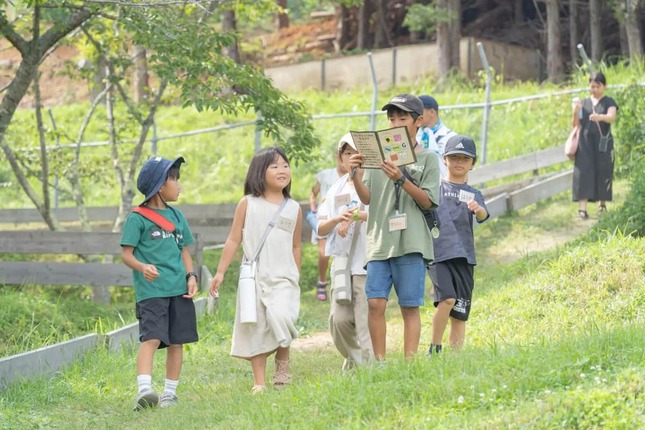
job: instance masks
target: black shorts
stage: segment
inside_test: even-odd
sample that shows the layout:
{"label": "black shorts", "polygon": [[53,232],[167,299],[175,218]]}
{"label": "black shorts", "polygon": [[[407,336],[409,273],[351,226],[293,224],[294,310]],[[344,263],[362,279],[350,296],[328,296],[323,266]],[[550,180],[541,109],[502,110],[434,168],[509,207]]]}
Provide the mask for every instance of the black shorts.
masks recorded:
{"label": "black shorts", "polygon": [[474,288],[474,266],[468,264],[466,259],[459,258],[437,263],[428,267],[428,272],[434,286],[434,307],[438,306],[439,302],[449,299],[455,299],[455,304],[450,312],[450,316],[458,320],[467,321],[470,313],[473,288]]}
{"label": "black shorts", "polygon": [[161,341],[159,348],[165,348],[171,345],[198,342],[195,306],[192,299],[188,299],[181,296],[171,297],[146,299],[136,304],[136,316],[139,321],[139,339],[142,343],[147,340],[156,339]]}

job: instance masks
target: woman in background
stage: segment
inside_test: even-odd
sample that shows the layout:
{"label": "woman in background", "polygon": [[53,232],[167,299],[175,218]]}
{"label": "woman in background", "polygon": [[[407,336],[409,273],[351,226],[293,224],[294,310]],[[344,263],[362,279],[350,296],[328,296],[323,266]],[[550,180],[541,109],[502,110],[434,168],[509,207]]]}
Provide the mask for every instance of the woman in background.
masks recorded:
{"label": "woman in background", "polygon": [[579,145],[575,157],[574,172],[572,194],[573,201],[578,201],[578,218],[582,220],[588,219],[587,202],[599,202],[598,216],[602,216],[606,211],[606,202],[612,200],[612,192],[614,157],[614,145],[611,130],[611,123],[615,120],[618,107],[614,99],[604,95],[606,84],[606,79],[602,72],[595,72],[589,79],[590,97],[574,104],[572,123],[574,127],[581,126]]}

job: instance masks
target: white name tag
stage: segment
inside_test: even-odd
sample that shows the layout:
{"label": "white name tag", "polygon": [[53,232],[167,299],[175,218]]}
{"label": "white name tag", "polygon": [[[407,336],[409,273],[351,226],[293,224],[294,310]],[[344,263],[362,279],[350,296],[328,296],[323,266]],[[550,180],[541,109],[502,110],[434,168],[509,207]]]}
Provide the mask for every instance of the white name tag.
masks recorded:
{"label": "white name tag", "polygon": [[389,231],[391,232],[403,230],[407,228],[407,216],[404,212],[404,214],[395,215],[389,218]]}
{"label": "white name tag", "polygon": [[295,227],[295,221],[289,219],[284,217],[280,216],[277,221],[276,223],[276,227],[282,230],[289,232],[293,232],[293,231]]}
{"label": "white name tag", "polygon": [[349,205],[351,202],[351,197],[349,193],[341,195],[339,195],[335,196],[335,207],[338,208]]}
{"label": "white name tag", "polygon": [[459,201],[468,203],[469,202],[473,200],[475,196],[474,193],[463,190],[460,190],[459,197]]}

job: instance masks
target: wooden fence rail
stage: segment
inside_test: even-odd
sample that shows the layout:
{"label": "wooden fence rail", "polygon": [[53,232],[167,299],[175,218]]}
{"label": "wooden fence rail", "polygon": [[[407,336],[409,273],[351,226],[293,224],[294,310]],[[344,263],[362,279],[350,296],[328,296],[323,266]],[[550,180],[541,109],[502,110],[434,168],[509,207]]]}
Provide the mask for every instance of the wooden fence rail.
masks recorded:
{"label": "wooden fence rail", "polygon": [[[176,208],[182,211],[187,220],[193,234],[201,236],[204,245],[220,244],[224,243],[229,233],[234,215],[236,204],[210,204],[198,205],[190,204],[188,205],[177,205]],[[21,229],[46,228],[39,212],[35,209],[0,209],[0,230],[12,227]],[[88,212],[88,217],[93,226],[93,231],[97,232],[108,233],[118,213],[118,209],[114,207],[89,207]],[[73,207],[53,209],[53,212],[61,223],[79,223],[77,210]],[[310,240],[311,234],[311,228],[307,223],[303,223],[302,234],[302,239],[306,241]],[[303,215],[309,208],[309,202],[300,202]],[[68,231],[74,231],[74,226],[66,226]]]}
{"label": "wooden fence rail", "polygon": [[[0,284],[59,285],[116,286],[132,286],[132,271],[122,263],[101,262],[46,262],[0,261]],[[120,240],[122,234],[116,233],[40,231],[0,231],[0,253],[27,254],[53,254],[57,255],[112,256],[121,254]],[[200,235],[195,235],[195,244],[188,247],[194,259],[198,274],[203,264],[203,245]]]}

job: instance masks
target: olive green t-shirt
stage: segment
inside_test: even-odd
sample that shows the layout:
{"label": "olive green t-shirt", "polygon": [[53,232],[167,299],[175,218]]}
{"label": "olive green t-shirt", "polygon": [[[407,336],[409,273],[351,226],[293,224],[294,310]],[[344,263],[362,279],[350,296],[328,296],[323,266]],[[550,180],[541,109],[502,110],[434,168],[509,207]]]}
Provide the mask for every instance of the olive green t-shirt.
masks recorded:
{"label": "olive green t-shirt", "polygon": [[[399,213],[405,213],[407,217],[407,229],[389,232],[389,219],[395,215],[395,189],[394,182],[387,177],[380,169],[367,169],[364,176],[363,181],[370,192],[370,197],[367,227],[367,261],[382,260],[414,253],[421,253],[426,261],[432,261],[434,257],[432,238],[424,217],[416,203],[405,190],[401,190],[399,202]],[[436,205],[439,201],[439,190],[440,178],[438,157],[427,149],[417,153],[417,162],[405,167],[416,184],[425,191],[432,202]]]}
{"label": "olive green t-shirt", "polygon": [[133,270],[133,283],[136,301],[139,302],[149,298],[170,297],[187,294],[186,270],[182,258],[182,248],[194,243],[194,238],[185,218],[179,210],[167,208],[162,210],[153,209],[173,223],[176,227],[175,234],[164,230],[151,221],[137,213],[131,213],[126,220],[123,229],[120,246],[134,246],[133,254],[140,262],[156,266],[159,276],[151,282],[147,281],[141,272]]}

